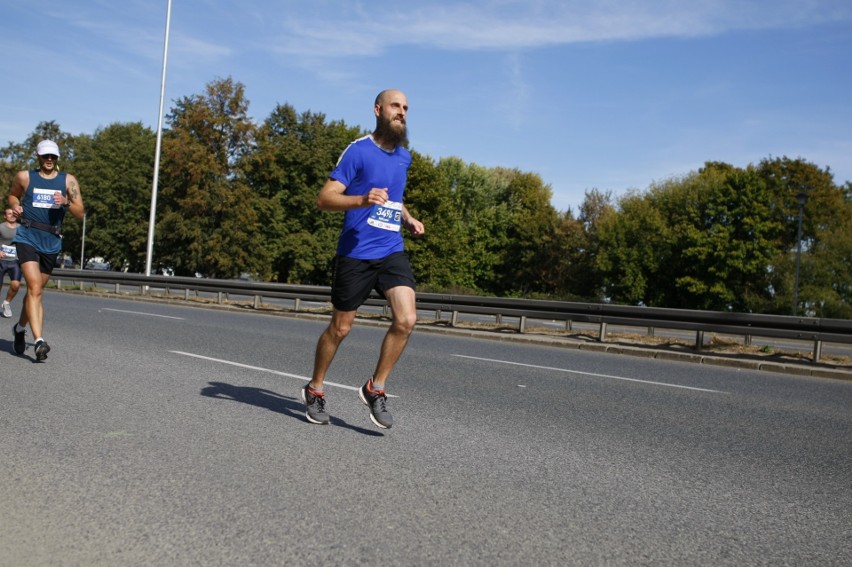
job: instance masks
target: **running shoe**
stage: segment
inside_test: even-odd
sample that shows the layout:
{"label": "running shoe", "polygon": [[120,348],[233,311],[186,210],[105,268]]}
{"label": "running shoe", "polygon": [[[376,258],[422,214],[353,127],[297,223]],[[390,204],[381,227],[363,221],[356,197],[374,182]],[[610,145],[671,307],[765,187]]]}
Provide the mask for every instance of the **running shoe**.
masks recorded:
{"label": "running shoe", "polygon": [[17,324],[13,325],[14,343],[14,350],[17,355],[23,355],[26,349],[26,330],[16,331]]}
{"label": "running shoe", "polygon": [[387,401],[387,397],[384,391],[371,391],[368,387],[371,381],[367,381],[358,391],[359,397],[363,403],[369,407],[370,411],[370,418],[375,425],[384,429],[388,429],[392,427],[393,423],[393,419],[386,406]]}
{"label": "running shoe", "polygon": [[35,345],[35,353],[37,361],[42,361],[46,359],[48,354],[50,350],[50,346],[43,339],[38,341]]}
{"label": "running shoe", "polygon": [[6,318],[11,318],[13,314],[12,313],[11,307],[10,303],[6,302],[2,304],[2,316]]}
{"label": "running shoe", "polygon": [[306,384],[301,390],[301,396],[306,408],[305,413],[306,419],[311,423],[325,425],[329,423],[330,419],[328,414],[325,409],[325,400],[323,394],[315,394],[309,391],[309,386]]}

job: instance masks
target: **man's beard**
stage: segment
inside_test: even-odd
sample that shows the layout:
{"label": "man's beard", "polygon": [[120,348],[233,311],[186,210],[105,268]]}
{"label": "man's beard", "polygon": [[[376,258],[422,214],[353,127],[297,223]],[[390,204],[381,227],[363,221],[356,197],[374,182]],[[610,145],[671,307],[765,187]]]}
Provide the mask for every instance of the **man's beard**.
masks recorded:
{"label": "man's beard", "polygon": [[407,126],[401,123],[394,123],[392,119],[388,119],[380,115],[377,119],[377,125],[373,135],[379,138],[389,144],[396,146],[405,146],[408,142],[408,133]]}

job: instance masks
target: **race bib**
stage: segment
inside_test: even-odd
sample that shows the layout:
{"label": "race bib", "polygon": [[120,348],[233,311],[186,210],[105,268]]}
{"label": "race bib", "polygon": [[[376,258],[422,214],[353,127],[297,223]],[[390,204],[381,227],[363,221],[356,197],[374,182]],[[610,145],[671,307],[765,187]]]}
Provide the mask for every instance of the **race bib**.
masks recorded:
{"label": "race bib", "polygon": [[402,213],[402,202],[387,201],[384,205],[374,205],[367,222],[371,226],[386,230],[400,232]]}
{"label": "race bib", "polygon": [[0,249],[5,255],[4,259],[6,260],[17,259],[17,248],[14,246],[0,245]]}
{"label": "race bib", "polygon": [[36,208],[60,208],[61,205],[54,203],[54,196],[55,190],[34,188],[33,191],[33,206]]}

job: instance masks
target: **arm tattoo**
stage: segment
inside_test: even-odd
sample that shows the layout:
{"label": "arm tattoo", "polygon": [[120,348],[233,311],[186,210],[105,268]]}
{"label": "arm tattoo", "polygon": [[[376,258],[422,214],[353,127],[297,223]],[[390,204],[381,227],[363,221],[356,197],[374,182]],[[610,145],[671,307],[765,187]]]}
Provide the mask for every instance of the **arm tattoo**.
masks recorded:
{"label": "arm tattoo", "polygon": [[75,201],[78,195],[78,190],[75,181],[71,181],[70,187],[68,192],[70,197],[69,198],[70,201]]}

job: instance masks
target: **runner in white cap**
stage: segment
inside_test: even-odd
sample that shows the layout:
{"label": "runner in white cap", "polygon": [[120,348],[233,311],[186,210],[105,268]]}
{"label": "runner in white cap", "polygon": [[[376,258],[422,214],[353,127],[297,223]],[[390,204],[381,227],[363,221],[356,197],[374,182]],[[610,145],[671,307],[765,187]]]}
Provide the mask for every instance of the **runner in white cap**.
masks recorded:
{"label": "runner in white cap", "polygon": [[79,220],[83,218],[84,206],[79,184],[73,175],[59,171],[56,164],[60,154],[58,145],[52,140],[42,140],[37,147],[39,169],[19,172],[13,181],[7,201],[15,216],[21,224],[13,240],[23,275],[27,285],[27,291],[19,321],[13,328],[14,340],[14,351],[19,355],[23,355],[27,348],[25,327],[29,324],[35,339],[35,353],[37,362],[46,359],[50,348],[43,336],[43,290],[56,264],[57,257],[61,249],[61,225],[67,211]]}

